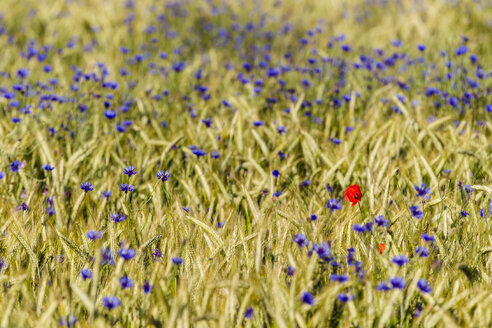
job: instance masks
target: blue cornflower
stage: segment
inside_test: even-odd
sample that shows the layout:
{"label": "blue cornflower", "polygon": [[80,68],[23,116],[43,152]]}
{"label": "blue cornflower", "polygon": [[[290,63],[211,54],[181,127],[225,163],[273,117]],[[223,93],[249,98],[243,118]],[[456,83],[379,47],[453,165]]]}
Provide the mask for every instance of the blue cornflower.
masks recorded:
{"label": "blue cornflower", "polygon": [[26,211],[30,211],[30,209],[28,205],[24,202],[16,208],[19,210]]}
{"label": "blue cornflower", "polygon": [[151,293],[154,288],[154,285],[152,285],[147,281],[145,281],[144,285],[142,287],[144,293],[147,294]]}
{"label": "blue cornflower", "polygon": [[116,213],[112,213],[111,215],[110,213],[110,219],[115,222],[118,223],[123,221],[127,219],[127,215],[126,215],[122,213],[120,214]]}
{"label": "blue cornflower", "polygon": [[389,221],[386,219],[384,219],[384,216],[380,215],[374,218],[374,222],[376,223],[378,227],[386,227],[388,225]]}
{"label": "blue cornflower", "polygon": [[280,172],[279,171],[275,169],[275,170],[272,171],[272,175],[276,178],[278,178],[280,174]]}
{"label": "blue cornflower", "polygon": [[362,233],[366,232],[366,226],[362,224],[354,224],[353,226],[353,230],[358,233]]}
{"label": "blue cornflower", "polygon": [[459,99],[453,96],[448,99],[448,104],[454,108],[459,104]]}
{"label": "blue cornflower", "polygon": [[202,123],[208,128],[210,128],[213,123],[213,122],[210,118],[210,117],[205,118],[207,119],[202,119]]}
{"label": "blue cornflower", "polygon": [[362,282],[365,276],[366,271],[363,269],[362,264],[360,261],[356,261],[355,264],[355,266],[356,272],[359,277],[359,281],[361,281]]}
{"label": "blue cornflower", "polygon": [[77,318],[73,315],[71,315],[66,318],[63,316],[61,316],[59,323],[62,326],[71,327],[75,327],[76,321],[77,323]]}
{"label": "blue cornflower", "polygon": [[406,256],[402,255],[398,255],[398,256],[393,257],[392,262],[396,264],[401,267],[402,266],[407,263],[408,263],[408,258]]}
{"label": "blue cornflower", "polygon": [[219,229],[223,227],[225,225],[225,221],[218,221],[216,225],[217,225],[217,229],[218,227]]}
{"label": "blue cornflower", "polygon": [[325,261],[329,261],[331,258],[331,247],[327,244],[323,242],[320,245],[316,244],[313,245],[312,250],[317,252],[316,253],[318,254],[319,258],[325,260]]}
{"label": "blue cornflower", "polygon": [[261,120],[257,120],[259,121],[254,121],[253,124],[255,127],[262,126],[264,125],[264,122]]}
{"label": "blue cornflower", "polygon": [[130,248],[123,248],[118,251],[119,256],[123,258],[126,262],[127,261],[131,259],[136,255],[136,251]]}
{"label": "blue cornflower", "polygon": [[308,246],[310,242],[304,234],[297,234],[293,239],[293,241],[297,243],[301,248],[304,247],[308,247]]}
{"label": "blue cornflower", "polygon": [[109,119],[114,119],[117,115],[117,113],[113,110],[105,110],[104,112],[104,116]]}
{"label": "blue cornflower", "polygon": [[270,77],[276,77],[280,75],[281,71],[279,68],[273,67],[271,67],[267,69],[267,76]]}
{"label": "blue cornflower", "polygon": [[426,247],[420,246],[418,246],[415,251],[418,256],[421,257],[428,257],[429,255],[429,251]]}
{"label": "blue cornflower", "polygon": [[115,296],[104,296],[102,300],[103,306],[108,309],[111,310],[121,305],[121,303],[120,299]]}
{"label": "blue cornflower", "polygon": [[420,219],[423,217],[423,213],[419,208],[418,206],[414,205],[410,207],[410,210],[412,214],[415,218]]}
{"label": "blue cornflower", "polygon": [[273,193],[272,192],[272,196],[277,198],[281,196],[282,195],[282,191],[278,191]]}
{"label": "blue cornflower", "polygon": [[25,68],[22,68],[17,71],[16,76],[18,78],[23,79],[28,77],[30,72],[29,71],[29,70]]}
{"label": "blue cornflower", "polygon": [[113,193],[109,190],[101,192],[101,198],[104,198],[108,199],[112,194]]}
{"label": "blue cornflower", "polygon": [[426,50],[426,45],[422,44],[420,44],[417,46],[418,50],[422,52]]}
{"label": "blue cornflower", "polygon": [[163,252],[158,250],[159,249],[155,249],[154,252],[151,253],[153,261],[161,261],[161,257],[163,256]]}
{"label": "blue cornflower", "polygon": [[376,290],[381,291],[387,291],[391,289],[391,287],[385,282],[381,282],[376,288]]}
{"label": "blue cornflower", "polygon": [[101,261],[101,265],[110,264],[110,265],[114,265],[114,262],[113,253],[109,247],[105,248],[107,249],[100,249]]}
{"label": "blue cornflower", "polygon": [[351,248],[347,249],[348,254],[347,255],[347,262],[349,266],[351,266],[355,265],[355,250],[354,248]]}
{"label": "blue cornflower", "polygon": [[123,173],[130,177],[137,174],[136,168],[133,166],[127,166],[123,171]]}
{"label": "blue cornflower", "polygon": [[393,289],[403,289],[406,285],[406,284],[403,278],[399,277],[394,277],[390,279],[389,280],[389,281]]}
{"label": "blue cornflower", "polygon": [[425,95],[426,97],[430,97],[431,96],[436,95],[436,96],[440,94],[440,90],[437,88],[432,87],[428,87],[426,90]]}
{"label": "blue cornflower", "polygon": [[344,303],[345,303],[354,299],[354,296],[352,295],[347,294],[343,293],[339,293],[337,297],[339,301],[343,302]]}
{"label": "blue cornflower", "polygon": [[367,232],[372,232],[372,228],[374,223],[372,222],[368,222],[364,225]]}
{"label": "blue cornflower", "polygon": [[468,48],[464,45],[462,45],[456,49],[455,52],[456,55],[459,56],[466,54],[468,52]]}
{"label": "blue cornflower", "polygon": [[330,265],[334,268],[342,268],[342,265],[336,261],[334,260],[333,259],[330,263]]}
{"label": "blue cornflower", "polygon": [[172,68],[175,72],[179,72],[183,71],[186,65],[184,62],[180,61],[172,64]]}
{"label": "blue cornflower", "polygon": [[431,242],[431,243],[435,241],[435,240],[434,236],[430,235],[426,233],[423,233],[421,236],[423,240],[428,241],[426,242]]}
{"label": "blue cornflower", "polygon": [[347,282],[349,278],[348,275],[346,275],[342,274],[342,275],[333,274],[329,276],[331,281],[336,281],[342,283]]}
{"label": "blue cornflower", "polygon": [[306,304],[311,305],[311,306],[315,304],[315,299],[313,295],[311,293],[307,292],[303,292],[301,296],[301,301]]}
{"label": "blue cornflower", "polygon": [[182,209],[187,213],[189,213],[190,209],[190,207],[183,206]]}
{"label": "blue cornflower", "polygon": [[170,173],[166,170],[165,172],[161,170],[159,170],[156,175],[158,179],[164,181],[164,182],[168,180],[170,176]]}
{"label": "blue cornflower", "polygon": [[78,108],[80,112],[85,112],[88,108],[89,107],[85,104],[79,104]]}
{"label": "blue cornflower", "polygon": [[16,160],[17,161],[12,162],[10,165],[11,171],[15,173],[15,172],[20,171],[18,170],[22,167],[22,163],[21,162]]}
{"label": "blue cornflower", "polygon": [[213,159],[217,159],[220,158],[220,153],[217,151],[212,151],[211,150],[210,155]]}
{"label": "blue cornflower", "polygon": [[403,43],[401,40],[392,40],[391,43],[394,47],[402,47]]}
{"label": "blue cornflower", "polygon": [[316,221],[318,218],[316,214],[311,214],[310,218],[311,220],[312,221]]}
{"label": "blue cornflower", "polygon": [[50,217],[53,216],[55,214],[55,210],[54,208],[50,206],[51,207],[47,207],[46,210],[46,211],[49,217],[50,215]]}
{"label": "blue cornflower", "polygon": [[94,230],[89,230],[86,235],[90,240],[94,241],[98,239],[101,239],[103,234],[102,233],[102,232],[98,230],[97,232],[93,231]]}
{"label": "blue cornflower", "polygon": [[492,113],[492,105],[491,104],[487,104],[485,107],[485,108],[488,113]]}
{"label": "blue cornflower", "polygon": [[470,194],[474,192],[475,191],[471,186],[467,184],[467,185],[464,186],[464,189],[466,193]]}
{"label": "blue cornflower", "polygon": [[117,122],[116,128],[117,132],[121,133],[126,132],[126,130],[125,126],[121,125],[118,123]]}
{"label": "blue cornflower", "polygon": [[127,289],[133,287],[133,285],[134,285],[132,280],[126,276],[124,276],[120,278],[119,281],[122,289]]}
{"label": "blue cornflower", "polygon": [[344,44],[345,45],[341,45],[341,47],[340,47],[342,51],[346,52],[350,52],[352,49],[350,45]]}
{"label": "blue cornflower", "polygon": [[201,80],[203,77],[203,71],[202,69],[198,69],[194,74],[194,76],[197,80]]}
{"label": "blue cornflower", "polygon": [[424,279],[420,279],[417,283],[418,288],[424,293],[431,293],[432,291],[432,289],[428,282]]}
{"label": "blue cornflower", "polygon": [[461,211],[460,213],[462,217],[464,217],[469,216],[469,213],[465,211]]}
{"label": "blue cornflower", "polygon": [[296,270],[294,267],[290,266],[288,266],[286,270],[287,275],[289,276],[293,276]]}
{"label": "blue cornflower", "polygon": [[82,269],[80,273],[83,280],[90,279],[91,279],[93,275],[91,269],[87,268],[83,268],[85,269]]}
{"label": "blue cornflower", "polygon": [[280,134],[282,134],[286,133],[286,127],[284,126],[278,126],[277,128],[277,132]]}
{"label": "blue cornflower", "polygon": [[81,189],[85,191],[85,192],[92,191],[94,188],[94,186],[90,183],[86,181],[87,182],[81,183]]}
{"label": "blue cornflower", "polygon": [[55,167],[50,164],[45,164],[47,165],[43,165],[42,168],[47,171],[52,171]]}
{"label": "blue cornflower", "polygon": [[5,175],[1,170],[0,172],[0,180],[4,178],[5,176]]}
{"label": "blue cornflower", "polygon": [[336,145],[342,144],[341,143],[342,141],[340,139],[336,138],[329,138],[329,142],[330,141]]}
{"label": "blue cornflower", "polygon": [[194,148],[192,151],[192,152],[197,158],[202,157],[206,155],[206,151],[205,150],[201,150],[198,148]]}
{"label": "blue cornflower", "polygon": [[[196,90],[201,93],[205,93],[210,89],[206,86],[200,85],[198,85],[195,87],[195,91]],[[210,120],[208,117],[207,120]],[[211,121],[210,123],[212,123]],[[203,120],[202,121],[203,123]]]}
{"label": "blue cornflower", "polygon": [[299,184],[299,188],[303,188],[308,187],[311,183],[311,181],[309,180],[305,180],[303,181]]}
{"label": "blue cornflower", "polygon": [[427,184],[423,183],[419,186],[421,187],[415,186],[414,187],[415,191],[417,191],[416,197],[420,197],[423,199],[429,199],[430,189],[431,188],[426,187],[426,185]]}
{"label": "blue cornflower", "polygon": [[331,199],[326,203],[326,207],[332,211],[330,212],[334,212],[336,210],[340,210],[342,207],[342,203],[336,199]]}
{"label": "blue cornflower", "polygon": [[133,185],[129,185],[125,183],[123,184],[121,184],[120,187],[121,191],[126,192],[124,193],[132,192],[136,189],[135,188]]}
{"label": "blue cornflower", "polygon": [[245,314],[244,313],[245,318],[250,319],[251,319],[252,315],[253,315],[254,311],[252,307],[250,307],[246,309]]}
{"label": "blue cornflower", "polygon": [[173,257],[172,260],[173,264],[177,265],[181,265],[183,263],[183,259],[180,257]]}

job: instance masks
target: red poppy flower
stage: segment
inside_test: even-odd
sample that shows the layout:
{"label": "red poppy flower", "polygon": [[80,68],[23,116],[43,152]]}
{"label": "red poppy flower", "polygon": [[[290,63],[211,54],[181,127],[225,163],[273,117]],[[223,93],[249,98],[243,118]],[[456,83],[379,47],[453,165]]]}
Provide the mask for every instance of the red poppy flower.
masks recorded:
{"label": "red poppy flower", "polygon": [[379,249],[379,253],[382,254],[384,251],[386,247],[387,246],[383,243],[379,244],[378,245]]}
{"label": "red poppy flower", "polygon": [[352,202],[352,206],[353,206],[358,203],[361,199],[362,198],[362,194],[358,185],[351,185],[346,189],[344,197],[346,201],[348,201]]}

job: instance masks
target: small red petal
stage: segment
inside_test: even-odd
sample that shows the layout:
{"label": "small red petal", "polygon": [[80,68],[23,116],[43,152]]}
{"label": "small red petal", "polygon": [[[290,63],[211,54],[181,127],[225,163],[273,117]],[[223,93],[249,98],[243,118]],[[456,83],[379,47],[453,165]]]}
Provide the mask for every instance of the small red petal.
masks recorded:
{"label": "small red petal", "polygon": [[381,255],[384,251],[386,247],[386,246],[383,242],[382,244],[378,244],[379,250],[379,252]]}

